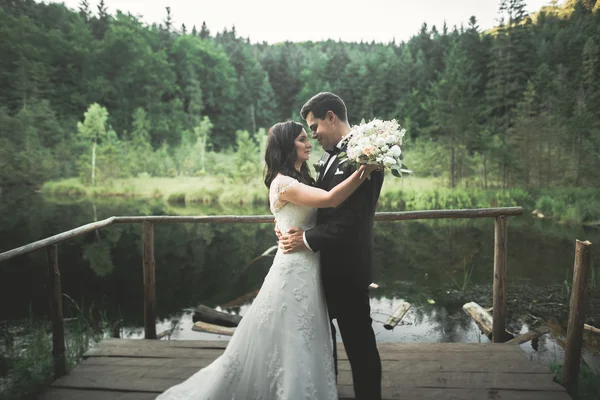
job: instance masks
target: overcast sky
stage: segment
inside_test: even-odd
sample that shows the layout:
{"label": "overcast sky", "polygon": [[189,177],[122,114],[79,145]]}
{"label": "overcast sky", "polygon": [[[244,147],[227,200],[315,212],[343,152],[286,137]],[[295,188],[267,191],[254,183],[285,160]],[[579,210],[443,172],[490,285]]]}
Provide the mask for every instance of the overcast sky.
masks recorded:
{"label": "overcast sky", "polygon": [[[302,0],[298,1],[272,0],[105,0],[109,13],[114,14],[117,9],[139,17],[148,24],[162,21],[166,14],[165,6],[170,6],[173,21],[178,30],[183,22],[190,32],[194,24],[199,29],[205,20],[212,34],[235,26],[238,35],[250,38],[251,42],[314,41],[330,39],[348,41],[373,41],[387,43],[395,38],[397,42],[405,41],[418,32],[423,22],[441,27],[445,20],[450,30],[454,25],[467,24],[470,16],[475,15],[482,29],[487,29],[496,25],[498,0],[345,0]],[[538,11],[541,6],[549,4],[549,0],[528,0],[527,5],[530,12]],[[64,0],[65,5],[76,10],[81,0]],[[91,11],[96,12],[99,0],[88,0]]]}

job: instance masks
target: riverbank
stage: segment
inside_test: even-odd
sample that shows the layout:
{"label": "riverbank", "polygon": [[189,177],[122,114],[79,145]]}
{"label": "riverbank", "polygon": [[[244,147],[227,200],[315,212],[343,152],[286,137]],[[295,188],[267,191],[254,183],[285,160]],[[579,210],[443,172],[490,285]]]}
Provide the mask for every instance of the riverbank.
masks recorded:
{"label": "riverbank", "polygon": [[[526,188],[498,189],[464,188],[450,189],[442,186],[442,182],[434,178],[407,177],[400,179],[390,178],[386,180],[382,189],[379,206],[387,210],[406,211],[418,210],[476,208],[522,206],[527,213],[543,219],[552,219],[560,223],[577,225],[582,224],[600,226],[600,190],[580,188],[524,189]],[[268,205],[267,189],[261,179],[257,178],[241,181],[219,176],[160,178],[146,177],[114,180],[94,187],[84,185],[76,178],[47,182],[42,186],[41,191],[44,195],[56,197],[81,198],[114,198],[118,197],[156,199],[180,207],[202,204],[240,205]]]}

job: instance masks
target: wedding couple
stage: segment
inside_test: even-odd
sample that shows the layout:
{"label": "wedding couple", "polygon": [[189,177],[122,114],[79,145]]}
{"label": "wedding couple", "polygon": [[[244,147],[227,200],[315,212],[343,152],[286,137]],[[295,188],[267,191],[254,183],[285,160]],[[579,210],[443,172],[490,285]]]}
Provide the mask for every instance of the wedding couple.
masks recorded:
{"label": "wedding couple", "polygon": [[373,217],[383,181],[383,172],[372,167],[361,166],[358,170],[336,156],[344,147],[350,130],[345,103],[335,93],[323,92],[314,96],[301,108],[301,115],[311,130],[313,138],[325,149],[316,180],[311,177],[307,163],[312,148],[302,124],[292,121],[278,123],[271,128],[265,153],[266,169],[265,183],[269,189],[270,208],[275,218],[279,248],[258,295],[244,316],[222,355],[207,367],[158,396],[158,400],[193,399],[229,400],[312,399],[337,399],[336,377],[337,373],[336,330],[331,320],[336,320],[351,367],[356,399],[381,400],[381,363],[372,326],[368,289],[372,277],[373,233]]}

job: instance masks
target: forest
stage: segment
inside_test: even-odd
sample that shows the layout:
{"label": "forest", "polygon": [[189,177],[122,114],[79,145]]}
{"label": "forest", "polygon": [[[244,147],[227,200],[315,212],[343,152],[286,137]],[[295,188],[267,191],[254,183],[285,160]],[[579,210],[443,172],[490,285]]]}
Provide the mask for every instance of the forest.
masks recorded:
{"label": "forest", "polygon": [[439,177],[447,187],[511,189],[595,187],[599,182],[600,153],[600,2],[578,0],[556,1],[528,16],[524,0],[500,0],[497,27],[482,32],[474,15],[465,26],[429,26],[425,24],[407,42],[351,43],[336,41],[266,44],[238,36],[234,26],[215,33],[204,22],[190,27],[173,22],[169,6],[162,22],[146,26],[137,17],[119,11],[110,16],[103,0],[94,11],[82,0],[78,11],[56,3],[45,4],[29,0],[1,0],[0,13],[0,187],[39,186],[48,181],[76,177],[87,186],[118,178],[225,176],[234,181],[259,176],[267,129],[278,121],[293,119],[300,121],[299,110],[306,100],[320,91],[333,91],[346,101],[351,125],[373,118],[396,119],[407,129],[406,162],[418,177]]}

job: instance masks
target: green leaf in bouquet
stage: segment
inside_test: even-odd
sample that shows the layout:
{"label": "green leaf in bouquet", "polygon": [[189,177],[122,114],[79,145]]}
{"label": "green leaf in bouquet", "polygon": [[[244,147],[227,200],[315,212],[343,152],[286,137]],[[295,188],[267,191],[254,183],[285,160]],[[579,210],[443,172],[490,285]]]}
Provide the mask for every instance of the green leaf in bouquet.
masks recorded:
{"label": "green leaf in bouquet", "polygon": [[391,169],[392,175],[399,178],[402,178],[402,176],[401,172],[397,169]]}

